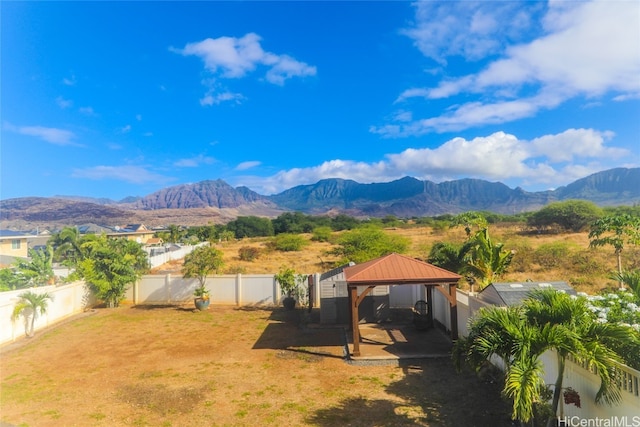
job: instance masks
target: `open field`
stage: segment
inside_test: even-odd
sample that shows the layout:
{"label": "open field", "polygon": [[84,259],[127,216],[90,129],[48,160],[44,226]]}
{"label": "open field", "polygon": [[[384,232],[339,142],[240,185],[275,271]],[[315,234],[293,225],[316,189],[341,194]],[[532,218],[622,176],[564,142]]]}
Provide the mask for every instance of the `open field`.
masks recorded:
{"label": "open field", "polygon": [[189,307],[121,307],[117,309],[99,309],[2,349],[0,424],[27,426],[304,426],[490,426],[494,427],[509,426],[509,409],[501,399],[498,385],[490,381],[482,381],[473,373],[456,374],[449,359],[433,359],[400,367],[351,365],[342,360],[338,330],[301,328],[298,321],[299,312],[287,312],[280,308],[244,308],[216,306],[205,312],[195,312]]}
{"label": "open field", "polygon": [[[520,225],[491,225],[490,229],[491,237],[494,242],[504,243],[505,249],[515,250],[516,254],[509,270],[502,280],[507,281],[567,281],[577,290],[592,293],[608,288],[615,287],[615,282],[607,278],[608,274],[616,269],[616,263],[613,248],[607,246],[589,250],[588,233],[538,234],[524,234]],[[332,268],[337,258],[326,253],[335,245],[325,242],[310,242],[309,246],[298,252],[280,252],[267,249],[269,238],[249,238],[241,240],[221,243],[216,246],[224,253],[226,273],[267,274],[276,273],[280,266],[292,267],[298,272],[307,274],[326,271]],[[464,230],[460,228],[435,229],[427,227],[385,229],[385,232],[404,236],[410,239],[411,245],[407,255],[425,260],[433,244],[437,242],[462,243],[466,237]],[[626,268],[640,268],[640,247],[628,247],[623,252],[623,261]],[[243,245],[261,249],[261,257],[251,262],[239,260],[238,251]],[[180,273],[182,260],[156,268],[153,273]]]}

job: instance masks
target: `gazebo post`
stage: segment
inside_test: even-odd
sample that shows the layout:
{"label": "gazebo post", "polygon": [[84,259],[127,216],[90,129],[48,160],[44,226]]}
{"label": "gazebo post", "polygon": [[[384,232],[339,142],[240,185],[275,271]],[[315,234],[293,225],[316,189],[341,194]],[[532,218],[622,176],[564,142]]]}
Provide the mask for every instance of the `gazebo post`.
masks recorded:
{"label": "gazebo post", "polygon": [[352,324],[353,346],[353,356],[360,357],[359,339],[360,341],[359,324],[358,302],[357,287],[355,286],[349,286],[349,292],[351,307]]}
{"label": "gazebo post", "polygon": [[457,288],[456,284],[449,284],[450,306],[450,315],[451,333],[451,337],[452,341],[458,340],[458,332],[457,309]]}

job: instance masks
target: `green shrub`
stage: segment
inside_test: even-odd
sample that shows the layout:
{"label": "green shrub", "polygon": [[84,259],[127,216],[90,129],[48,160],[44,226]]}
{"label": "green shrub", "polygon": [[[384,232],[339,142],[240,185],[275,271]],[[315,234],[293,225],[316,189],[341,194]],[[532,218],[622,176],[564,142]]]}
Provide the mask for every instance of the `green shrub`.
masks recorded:
{"label": "green shrub", "polygon": [[311,239],[312,241],[327,242],[329,241],[331,237],[332,231],[331,227],[327,226],[321,226],[313,229],[313,235]]}
{"label": "green shrub", "polygon": [[303,236],[295,234],[283,233],[274,237],[271,243],[272,247],[277,250],[286,252],[293,251],[300,251],[310,243]]}

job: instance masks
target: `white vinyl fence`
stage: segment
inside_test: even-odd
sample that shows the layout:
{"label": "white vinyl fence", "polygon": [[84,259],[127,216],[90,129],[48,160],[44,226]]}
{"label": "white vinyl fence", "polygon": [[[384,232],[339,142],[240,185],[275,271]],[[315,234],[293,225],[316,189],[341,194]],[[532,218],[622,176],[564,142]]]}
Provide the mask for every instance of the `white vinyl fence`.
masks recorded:
{"label": "white vinyl fence", "polygon": [[[272,274],[250,275],[236,274],[234,275],[217,275],[207,277],[205,288],[210,289],[211,304],[244,306],[249,305],[279,305],[282,295],[279,285]],[[157,305],[168,304],[182,304],[193,300],[193,292],[199,285],[197,279],[186,279],[181,276],[165,275],[146,275],[126,292],[124,303]],[[319,303],[319,286],[314,287],[316,305]]]}
{"label": "white vinyl fence", "polygon": [[[174,260],[182,259],[196,248],[200,246],[208,244],[209,243],[202,243],[198,245],[188,245],[182,246],[178,249],[171,250],[175,246],[168,245],[163,253],[154,254],[153,256],[149,255],[148,260],[149,260],[150,268],[154,268]],[[154,247],[146,249],[149,254],[156,251],[161,248]]]}
{"label": "white vinyl fence", "polygon": [[49,300],[45,315],[37,315],[34,330],[39,330],[71,316],[82,312],[93,305],[95,301],[93,296],[84,282],[75,282],[61,286],[49,286],[3,292],[0,293],[0,345],[14,340],[25,335],[26,322],[30,320],[30,316],[20,316],[14,321],[12,315],[14,308],[19,299],[19,295],[27,291],[31,291],[35,293],[49,293],[53,299]]}
{"label": "white vinyl fence", "polygon": [[[618,405],[610,406],[604,403],[596,404],[594,400],[600,384],[598,375],[572,360],[567,360],[564,374],[563,387],[570,387],[578,392],[581,402],[581,408],[571,405],[565,405],[561,396],[560,416],[560,426],[602,426],[606,425],[627,427],[640,426],[640,372],[625,365],[619,365],[617,369],[618,375],[617,379],[622,391],[622,400]],[[468,336],[468,322],[479,309],[488,305],[477,299],[474,295],[458,290],[457,295],[457,307],[459,334],[463,336]],[[557,362],[556,353],[548,350],[541,358],[545,371],[544,379],[546,384],[555,384],[557,373]],[[445,325],[448,318],[448,311],[444,315],[439,313],[443,308],[449,310],[448,306],[435,308],[439,292],[434,292],[434,316]],[[501,363],[494,363],[498,368]]]}

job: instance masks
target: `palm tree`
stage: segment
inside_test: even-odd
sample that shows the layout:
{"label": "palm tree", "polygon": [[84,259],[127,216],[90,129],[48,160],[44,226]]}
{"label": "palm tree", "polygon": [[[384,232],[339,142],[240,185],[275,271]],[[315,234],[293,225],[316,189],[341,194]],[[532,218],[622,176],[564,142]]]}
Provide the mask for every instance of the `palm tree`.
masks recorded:
{"label": "palm tree", "polygon": [[640,301],[640,270],[636,270],[634,271],[624,271],[615,273],[610,276],[610,278],[628,286],[635,294]]}
{"label": "palm tree", "polygon": [[58,257],[62,258],[63,263],[67,265],[74,266],[81,260],[84,258],[84,252],[82,248],[83,239],[77,227],[64,227],[61,231],[55,234],[51,237],[50,241],[54,249],[54,254]]}
{"label": "palm tree", "polygon": [[[21,314],[25,314],[25,335],[31,338],[34,334],[35,321],[38,315],[38,311],[41,315],[45,314],[48,307],[48,300],[52,300],[53,298],[49,293],[36,293],[31,291],[27,291],[19,295],[20,300],[14,308],[12,315],[13,320],[17,319]],[[26,326],[28,321],[29,316],[31,316],[31,320],[29,328]]]}
{"label": "palm tree", "polygon": [[[619,388],[615,380],[615,369],[616,363],[623,363],[622,357],[608,344],[612,342],[631,342],[635,339],[631,328],[610,323],[600,323],[595,320],[585,298],[573,298],[567,294],[553,290],[539,290],[531,293],[530,297],[523,304],[530,323],[541,328],[552,328],[561,332],[564,337],[563,341],[549,344],[549,348],[554,349],[557,355],[558,372],[554,387],[552,406],[553,414],[557,413],[563,382],[566,359],[570,355],[580,362],[584,362],[591,368],[595,369],[600,378],[600,387],[596,395],[596,402],[603,401],[610,404],[617,403],[621,397]],[[547,425],[551,426],[551,419]]]}
{"label": "palm tree", "polygon": [[488,360],[494,355],[499,356],[505,365],[505,376],[504,395],[513,401],[512,418],[525,423],[533,418],[535,403],[539,402],[541,393],[544,386],[543,375],[543,368],[539,358],[546,349],[545,342],[547,338],[539,328],[532,327],[527,321],[524,311],[521,307],[493,307],[481,309],[475,320],[471,323],[468,337],[460,339],[455,345],[453,351],[454,361],[459,371],[463,358],[477,370],[486,365]]}
{"label": "palm tree", "polygon": [[479,291],[490,284],[507,270],[516,252],[505,250],[503,243],[493,243],[490,237],[488,228],[484,228],[477,232],[469,241],[471,246],[467,256],[467,266],[466,271],[476,278],[479,285]]}
{"label": "palm tree", "polygon": [[[554,386],[551,409],[556,415],[563,385],[564,371],[567,357],[571,355],[578,361],[596,369],[601,381],[601,385],[596,397],[596,402],[616,403],[620,398],[620,391],[615,380],[615,365],[623,360],[614,350],[616,342],[633,342],[635,338],[631,328],[619,325],[598,323],[588,308],[586,299],[572,297],[567,294],[552,289],[535,291],[522,305],[507,308],[495,307],[481,310],[470,326],[469,336],[459,341],[454,348],[457,363],[464,359],[477,370],[494,354],[500,357],[505,365],[505,381],[504,392],[513,402],[512,417],[524,423],[530,421],[534,413],[534,403],[540,402],[543,385],[543,374],[539,358],[547,350],[556,350],[558,365],[558,374]],[[550,417],[547,422],[550,427],[554,418]]]}

